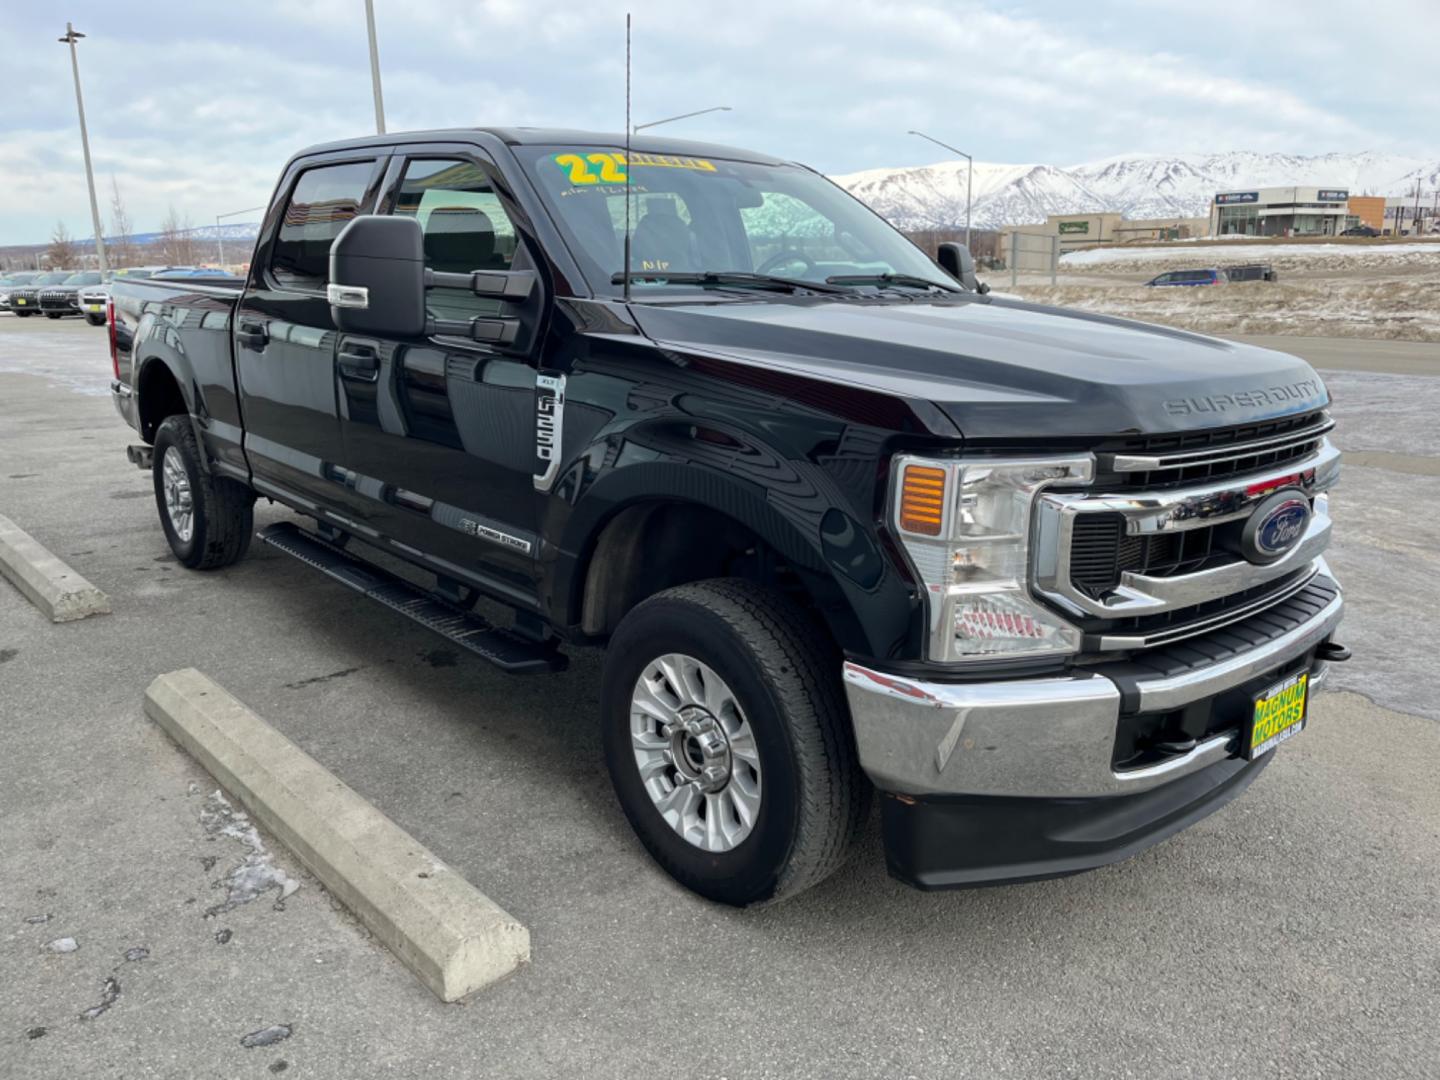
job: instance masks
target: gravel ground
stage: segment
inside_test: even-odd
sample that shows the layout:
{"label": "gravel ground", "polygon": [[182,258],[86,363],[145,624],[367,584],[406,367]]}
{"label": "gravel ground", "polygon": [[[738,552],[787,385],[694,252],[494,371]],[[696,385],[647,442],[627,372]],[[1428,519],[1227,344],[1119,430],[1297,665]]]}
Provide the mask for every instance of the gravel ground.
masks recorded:
{"label": "gravel ground", "polygon": [[[0,508],[111,595],[114,615],[51,626],[11,588],[0,584],[0,972],[0,1077],[632,1077],[1433,1077],[1440,1054],[1440,740],[1431,641],[1440,591],[1426,521],[1440,507],[1433,425],[1440,379],[1329,372],[1343,445],[1386,464],[1349,469],[1334,502],[1340,537],[1332,559],[1352,605],[1341,636],[1358,654],[1314,704],[1311,724],[1238,802],[1136,859],[1084,876],[1018,887],[922,895],[887,880],[874,825],[846,871],[787,905],[745,913],[709,906],[671,884],[635,843],[607,787],[593,718],[600,657],[581,650],[563,676],[510,680],[280,555],[258,550],[225,572],[188,574],[168,557],[145,478],[123,459],[130,434],[93,388],[106,380],[103,332],[75,323],[27,326],[0,315]],[[277,886],[225,911],[237,870],[260,856],[212,799],[213,783],[141,713],[141,690],[156,673],[192,664],[208,672],[531,927],[534,963],[465,1006],[442,1006],[262,835]],[[262,504],[257,525],[286,517]],[[280,902],[286,876],[300,888]]]}

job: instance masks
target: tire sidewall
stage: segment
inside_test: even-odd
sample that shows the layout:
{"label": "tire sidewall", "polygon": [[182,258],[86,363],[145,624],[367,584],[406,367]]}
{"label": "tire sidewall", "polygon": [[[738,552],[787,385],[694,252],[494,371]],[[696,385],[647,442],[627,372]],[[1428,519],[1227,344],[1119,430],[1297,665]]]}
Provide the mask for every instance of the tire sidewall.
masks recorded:
{"label": "tire sidewall", "polygon": [[[192,432],[187,439],[176,430],[177,423],[189,424],[188,418],[172,417],[161,424],[157,431],[153,447],[152,479],[158,513],[167,541],[176,557],[183,565],[193,568],[198,565],[205,550],[206,532],[208,525],[201,485],[204,481],[191,449],[195,444]],[[166,452],[172,448],[177,452],[188,477],[191,489],[193,524],[190,541],[183,541],[175,531],[165,500],[163,474],[163,464]]]}
{"label": "tire sidewall", "polygon": [[[620,805],[645,847],[667,871],[692,890],[722,902],[741,905],[766,900],[775,892],[796,840],[800,786],[797,760],[782,711],[750,650],[728,624],[711,610],[676,599],[658,598],[637,609],[617,631],[610,645],[602,683],[603,739],[607,763]],[[669,652],[688,655],[712,668],[735,694],[754,735],[761,763],[761,807],[752,831],[737,847],[725,852],[706,852],[680,837],[662,817],[642,783],[631,745],[630,708],[634,685],[647,664]]]}

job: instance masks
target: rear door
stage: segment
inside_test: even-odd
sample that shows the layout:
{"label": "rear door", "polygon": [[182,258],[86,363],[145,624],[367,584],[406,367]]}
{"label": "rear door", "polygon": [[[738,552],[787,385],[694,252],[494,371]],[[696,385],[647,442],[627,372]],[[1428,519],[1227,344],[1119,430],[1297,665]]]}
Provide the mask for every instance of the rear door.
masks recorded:
{"label": "rear door", "polygon": [[389,152],[373,148],[299,160],[287,172],[255,253],[251,275],[234,319],[235,367],[242,398],[246,450],[257,489],[309,507],[346,507],[357,498],[344,467],[336,378],[336,330],[326,296],[330,244],[349,220],[373,209]]}
{"label": "rear door", "polygon": [[[492,590],[525,600],[534,596],[537,498],[532,479],[536,458],[536,368],[531,361],[465,338],[439,336],[418,342],[342,335],[337,345],[346,464],[360,475],[356,489],[366,500],[356,511],[377,532],[420,550],[459,577],[475,577]],[[397,149],[379,211],[415,216],[422,226],[427,268],[447,272],[533,268],[535,264],[518,224],[524,218],[497,182],[498,170],[477,147],[441,144]],[[464,320],[501,314],[501,302],[460,289],[431,289],[426,307],[435,319]]]}

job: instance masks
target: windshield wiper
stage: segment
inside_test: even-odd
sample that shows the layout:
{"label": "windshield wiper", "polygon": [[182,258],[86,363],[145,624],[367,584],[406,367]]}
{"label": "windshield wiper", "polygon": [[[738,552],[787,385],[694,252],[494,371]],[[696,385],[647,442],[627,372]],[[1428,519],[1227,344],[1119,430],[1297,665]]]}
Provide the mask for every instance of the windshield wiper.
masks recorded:
{"label": "windshield wiper", "polygon": [[[825,294],[841,294],[849,291],[837,285],[774,275],[742,271],[669,272],[659,271],[631,271],[628,276],[631,282],[650,281],[667,283],[750,287],[789,292],[804,290]],[[625,272],[615,272],[610,279],[612,284],[623,284],[627,278]]]}
{"label": "windshield wiper", "polygon": [[932,289],[936,289],[947,292],[964,292],[961,288],[941,284],[932,280],[912,275],[885,272],[877,274],[838,275],[827,277],[826,282],[833,285],[851,286],[871,284],[886,285],[897,285]]}

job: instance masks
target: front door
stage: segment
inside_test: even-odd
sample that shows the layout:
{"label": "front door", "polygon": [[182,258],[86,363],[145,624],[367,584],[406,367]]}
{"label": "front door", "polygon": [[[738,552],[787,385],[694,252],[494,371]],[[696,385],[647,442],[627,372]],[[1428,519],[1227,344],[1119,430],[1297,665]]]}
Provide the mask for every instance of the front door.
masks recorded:
{"label": "front door", "polygon": [[286,181],[282,214],[267,223],[267,234],[257,248],[249,284],[234,319],[236,376],[242,388],[246,451],[257,489],[309,507],[339,507],[351,500],[342,466],[344,452],[337,406],[335,355],[337,332],[325,294],[330,244],[349,220],[372,207],[386,159],[372,150],[368,156],[299,166]]}
{"label": "front door", "polygon": [[[521,603],[534,600],[537,545],[533,475],[535,462],[536,370],[528,361],[466,339],[436,336],[420,343],[341,335],[337,349],[346,466],[358,473],[355,490],[367,498],[357,509],[370,529],[422,551],[461,578],[470,578]],[[518,269],[534,265],[508,211],[491,182],[488,162],[475,150],[458,154],[452,146],[444,153],[412,153],[392,166],[393,188],[383,199],[385,211],[417,217],[422,227],[427,268],[444,272]],[[457,321],[500,314],[500,303],[464,289],[430,289],[426,304],[431,317]]]}

